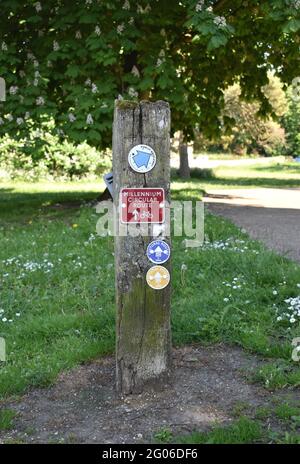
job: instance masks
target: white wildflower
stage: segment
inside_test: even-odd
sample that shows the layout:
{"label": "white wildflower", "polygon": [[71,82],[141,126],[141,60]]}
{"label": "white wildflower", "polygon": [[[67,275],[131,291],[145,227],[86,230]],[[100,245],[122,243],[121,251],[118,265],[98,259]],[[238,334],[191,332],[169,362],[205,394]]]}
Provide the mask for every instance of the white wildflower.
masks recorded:
{"label": "white wildflower", "polygon": [[118,34],[122,34],[122,31],[123,33],[125,26],[123,22],[122,24],[118,25],[117,28],[117,32]]}
{"label": "white wildflower", "polygon": [[98,25],[95,27],[95,31],[96,35],[100,36],[101,34],[101,29]]}
{"label": "white wildflower", "polygon": [[132,87],[131,86],[128,90],[128,92],[129,96],[133,98],[137,98],[138,96],[138,92]]}
{"label": "white wildflower", "polygon": [[54,51],[58,51],[60,48],[59,44],[55,39],[53,42],[53,49]]}
{"label": "white wildflower", "polygon": [[0,125],[3,125],[4,123],[4,119],[3,121],[2,117],[0,117]]}
{"label": "white wildflower", "polygon": [[77,30],[75,36],[76,39],[81,39],[82,38],[81,31],[79,30]]}
{"label": "white wildflower", "polygon": [[88,124],[93,124],[94,122],[92,115],[90,113],[87,115],[86,122]]}
{"label": "white wildflower", "polygon": [[97,93],[98,92],[98,88],[96,84],[92,83],[91,89],[92,93]]}
{"label": "white wildflower", "polygon": [[134,76],[139,77],[140,77],[140,73],[137,67],[134,65],[132,68],[131,72]]}
{"label": "white wildflower", "polygon": [[8,49],[7,45],[3,40],[1,47],[2,51],[7,51]]}
{"label": "white wildflower", "polygon": [[45,101],[43,97],[41,96],[40,96],[36,98],[36,105],[39,106],[40,106],[44,105]]}
{"label": "white wildflower", "polygon": [[18,91],[18,87],[16,86],[12,86],[9,88],[9,92],[11,95],[15,95]]}
{"label": "white wildflower", "polygon": [[199,12],[203,10],[204,6],[204,0],[200,0],[196,5],[195,10],[196,8],[196,12]]}
{"label": "white wildflower", "polygon": [[14,118],[10,112],[7,116],[8,121],[11,122],[15,119]]}
{"label": "white wildflower", "polygon": [[137,8],[137,13],[144,14],[149,13],[151,11],[151,7],[150,4],[147,4],[145,8],[144,8],[140,5],[138,3]]}
{"label": "white wildflower", "polygon": [[27,119],[30,117],[30,112],[27,111],[25,114],[24,118]]}
{"label": "white wildflower", "polygon": [[68,116],[70,122],[74,122],[76,120],[76,116],[72,113],[69,113]]}
{"label": "white wildflower", "polygon": [[34,5],[37,12],[40,12],[42,9],[41,3],[40,2],[36,2]]}
{"label": "white wildflower", "polygon": [[226,27],[227,23],[226,22],[226,18],[222,16],[217,16],[214,18],[214,22],[218,27],[222,28]]}
{"label": "white wildflower", "polygon": [[122,8],[125,10],[129,10],[130,8],[130,4],[128,0],[125,0],[125,1]]}
{"label": "white wildflower", "polygon": [[87,86],[91,86],[92,83],[90,78],[88,78],[87,80],[86,78],[85,85]]}
{"label": "white wildflower", "polygon": [[24,123],[24,119],[22,117],[18,117],[16,120],[16,121],[18,125],[22,125]]}

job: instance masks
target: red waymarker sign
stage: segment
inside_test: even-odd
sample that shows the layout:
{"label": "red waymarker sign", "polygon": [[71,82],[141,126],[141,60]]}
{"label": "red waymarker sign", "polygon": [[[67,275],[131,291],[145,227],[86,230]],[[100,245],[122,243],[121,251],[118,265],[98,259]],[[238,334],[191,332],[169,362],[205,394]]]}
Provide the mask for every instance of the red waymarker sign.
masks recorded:
{"label": "red waymarker sign", "polygon": [[163,188],[123,188],[120,193],[120,212],[121,222],[126,224],[133,223],[163,223],[165,219],[165,193]]}

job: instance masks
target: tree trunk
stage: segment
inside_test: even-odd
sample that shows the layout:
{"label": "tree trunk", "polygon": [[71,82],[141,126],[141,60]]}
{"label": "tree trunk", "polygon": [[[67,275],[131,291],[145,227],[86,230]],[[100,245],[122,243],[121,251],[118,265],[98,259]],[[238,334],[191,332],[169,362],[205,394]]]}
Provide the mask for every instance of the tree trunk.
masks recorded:
{"label": "tree trunk", "polygon": [[180,142],[179,149],[180,161],[179,174],[181,178],[185,179],[189,179],[190,177],[190,170],[188,156],[188,146],[186,143]]}
{"label": "tree trunk", "polygon": [[[151,289],[146,282],[146,274],[149,268],[153,266],[146,254],[147,246],[153,238],[148,236],[115,235],[115,272],[117,313],[116,330],[116,382],[118,393],[128,394],[141,392],[147,384],[164,380],[170,369],[171,357],[170,304],[170,284],[162,290]],[[119,207],[120,190],[125,187],[133,188],[160,187],[165,190],[166,201],[170,202],[170,148],[169,144],[170,116],[169,104],[161,101],[154,103],[144,101],[140,103],[117,101],[115,107],[113,133],[113,148],[114,202],[116,209],[116,225],[124,230],[134,226],[130,224],[120,224]],[[144,174],[137,173],[130,168],[128,162],[128,153],[137,144],[149,145],[156,153],[157,159],[155,167],[150,171]],[[151,232],[151,224],[142,224]],[[163,265],[170,271],[169,261]],[[164,236],[164,240],[170,243],[170,237]]]}

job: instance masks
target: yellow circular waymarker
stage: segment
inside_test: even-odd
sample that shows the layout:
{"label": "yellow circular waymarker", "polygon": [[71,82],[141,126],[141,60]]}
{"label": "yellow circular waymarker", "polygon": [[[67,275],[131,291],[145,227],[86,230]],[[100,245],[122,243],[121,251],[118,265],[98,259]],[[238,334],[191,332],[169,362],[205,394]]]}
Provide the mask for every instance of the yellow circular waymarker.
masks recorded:
{"label": "yellow circular waymarker", "polygon": [[165,267],[158,265],[156,266],[152,266],[148,271],[146,275],[146,279],[149,286],[154,289],[162,289],[166,287],[169,283],[170,281],[170,276],[169,272]]}

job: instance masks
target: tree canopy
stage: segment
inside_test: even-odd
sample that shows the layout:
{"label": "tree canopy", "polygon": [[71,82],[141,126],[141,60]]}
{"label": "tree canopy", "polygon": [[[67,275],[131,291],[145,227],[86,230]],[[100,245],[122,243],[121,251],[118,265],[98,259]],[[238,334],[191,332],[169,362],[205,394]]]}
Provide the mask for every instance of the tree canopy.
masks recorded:
{"label": "tree canopy", "polygon": [[[182,131],[187,138],[191,137],[196,124],[208,135],[215,134],[220,128],[219,116],[224,105],[224,89],[238,80],[243,98],[256,98],[261,102],[260,111],[265,114],[273,110],[262,88],[268,81],[268,71],[274,70],[283,82],[289,83],[300,74],[299,59],[300,0],[199,0],[137,0],[46,0],[42,1],[2,0],[0,30],[0,75],[6,79],[8,100],[0,104],[0,134],[7,133],[22,137],[31,129],[41,127],[43,121],[54,120],[53,129],[77,142],[85,140],[100,147],[109,146],[111,140],[112,112],[115,98],[168,100],[172,109],[172,129]],[[231,124],[230,118],[224,117],[224,124]]]}

